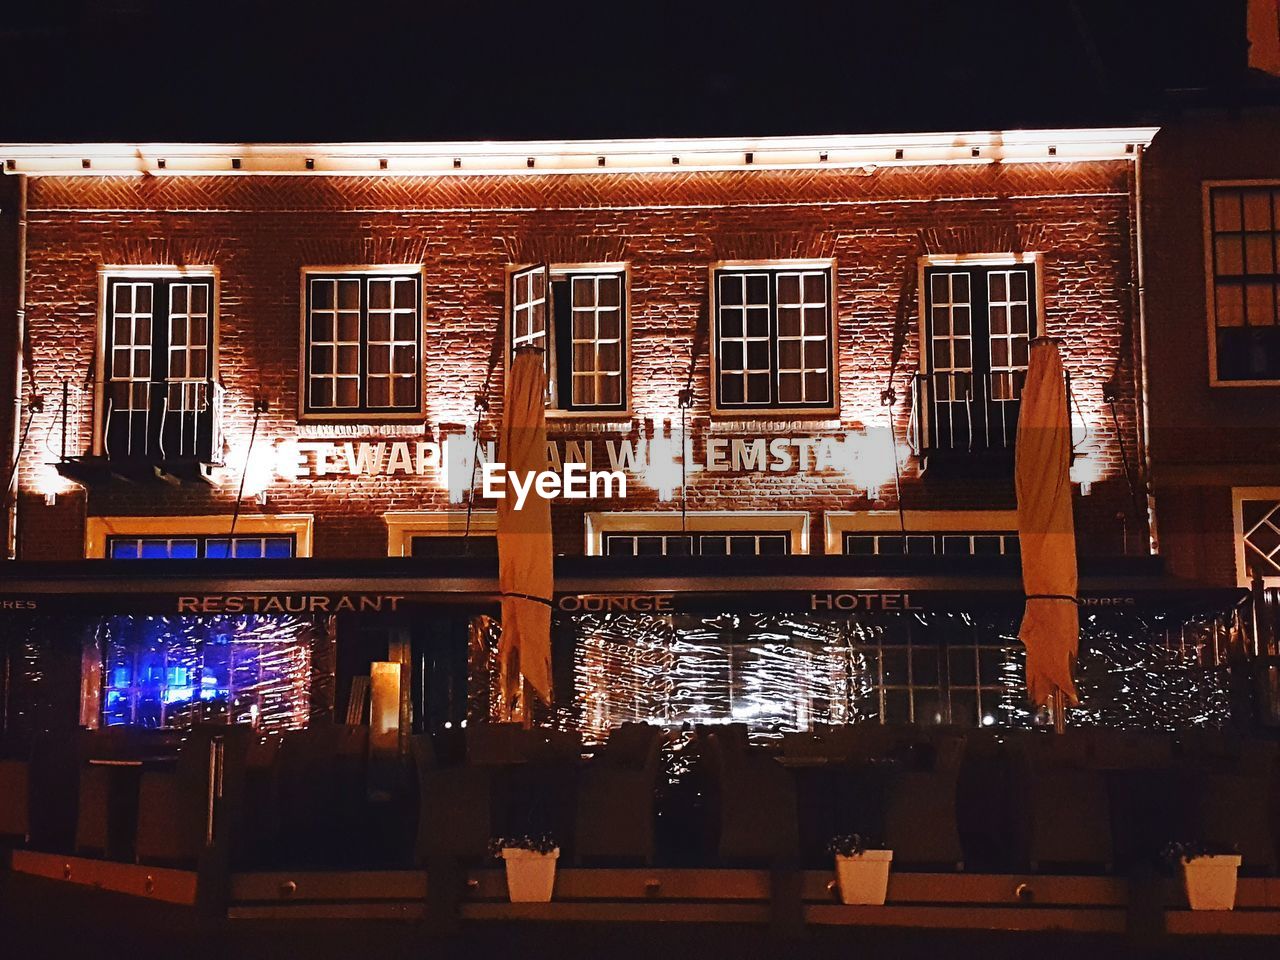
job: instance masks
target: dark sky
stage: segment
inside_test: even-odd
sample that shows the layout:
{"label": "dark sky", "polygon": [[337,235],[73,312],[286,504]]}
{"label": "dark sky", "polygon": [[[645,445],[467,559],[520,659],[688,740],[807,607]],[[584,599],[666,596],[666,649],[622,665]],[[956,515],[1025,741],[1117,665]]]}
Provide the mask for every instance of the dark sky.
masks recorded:
{"label": "dark sky", "polygon": [[1242,0],[1077,0],[886,0],[880,3],[786,0],[767,3],[631,2],[496,3],[489,0],[352,0],[343,4],[273,0],[43,0],[34,4],[5,3],[0,19],[0,140],[400,140],[781,134],[991,128],[1135,120],[1169,88],[1227,87],[1240,79],[1245,58]]}

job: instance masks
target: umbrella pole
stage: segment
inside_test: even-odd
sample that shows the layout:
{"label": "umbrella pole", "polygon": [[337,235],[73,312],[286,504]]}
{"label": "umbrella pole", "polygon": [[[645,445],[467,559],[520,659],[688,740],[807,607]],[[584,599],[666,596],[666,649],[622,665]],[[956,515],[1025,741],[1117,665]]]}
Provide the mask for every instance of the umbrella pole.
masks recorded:
{"label": "umbrella pole", "polygon": [[1050,702],[1055,733],[1062,734],[1065,732],[1065,718],[1064,707],[1065,707],[1063,691],[1059,688],[1055,687],[1051,696]]}

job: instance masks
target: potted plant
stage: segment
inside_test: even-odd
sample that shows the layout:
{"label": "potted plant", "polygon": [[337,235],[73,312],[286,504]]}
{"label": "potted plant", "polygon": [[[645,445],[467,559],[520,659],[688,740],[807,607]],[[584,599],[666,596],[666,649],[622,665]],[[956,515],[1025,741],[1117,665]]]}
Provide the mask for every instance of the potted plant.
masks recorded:
{"label": "potted plant", "polygon": [[1164,849],[1164,856],[1167,864],[1180,867],[1188,903],[1192,910],[1233,910],[1235,902],[1238,870],[1242,859],[1233,847],[1203,843],[1173,842]]}
{"label": "potted plant", "polygon": [[829,845],[830,852],[834,855],[838,886],[842,903],[883,905],[886,901],[888,881],[893,852],[885,849],[869,849],[866,839],[857,833],[834,837]]}
{"label": "potted plant", "polygon": [[504,860],[510,902],[551,902],[559,850],[557,842],[548,834],[494,839],[491,845],[494,856]]}

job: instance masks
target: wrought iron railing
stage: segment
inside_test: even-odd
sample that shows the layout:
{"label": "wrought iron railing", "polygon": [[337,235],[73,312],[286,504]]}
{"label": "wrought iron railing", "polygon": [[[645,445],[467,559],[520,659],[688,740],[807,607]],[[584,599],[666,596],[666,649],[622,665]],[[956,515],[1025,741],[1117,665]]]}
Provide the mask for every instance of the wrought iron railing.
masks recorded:
{"label": "wrought iron railing", "polygon": [[[90,382],[75,390],[64,387],[61,452],[63,460],[85,453],[98,454],[110,460],[143,460],[156,462],[189,461],[215,465],[223,461],[223,387],[215,381],[206,379],[174,379],[161,382],[139,381]],[[77,438],[88,444],[95,435],[99,440],[98,448],[78,449]]]}
{"label": "wrought iron railing", "polygon": [[1004,371],[985,373],[949,371],[917,374],[914,383],[911,419],[913,446],[922,454],[941,452],[973,452],[1010,450],[1014,447],[1025,375],[1024,371]]}

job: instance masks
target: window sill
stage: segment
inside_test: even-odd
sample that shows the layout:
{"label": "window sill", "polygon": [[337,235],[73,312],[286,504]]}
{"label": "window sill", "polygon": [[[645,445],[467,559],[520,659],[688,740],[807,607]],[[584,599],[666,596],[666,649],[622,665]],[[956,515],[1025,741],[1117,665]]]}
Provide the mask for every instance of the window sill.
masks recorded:
{"label": "window sill", "polygon": [[424,421],[424,414],[420,410],[403,413],[387,414],[355,413],[346,414],[336,413],[298,413],[297,422],[301,424],[317,425],[334,424],[350,425],[355,424],[389,424],[422,425]]}
{"label": "window sill", "polygon": [[809,407],[803,408],[762,408],[758,407],[724,408],[713,406],[709,412],[712,419],[718,420],[781,419],[840,420],[840,412],[838,407],[816,408]]}

